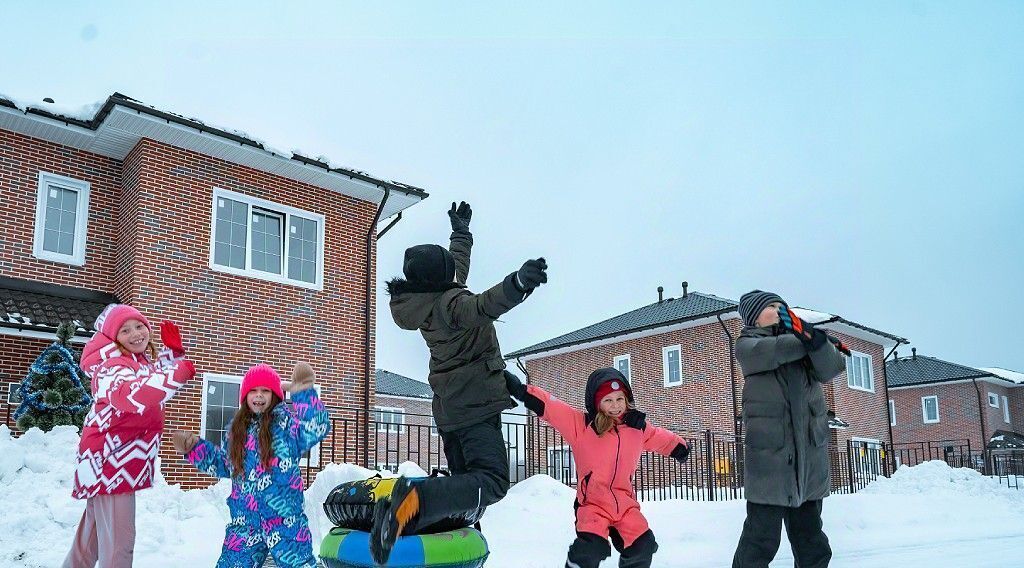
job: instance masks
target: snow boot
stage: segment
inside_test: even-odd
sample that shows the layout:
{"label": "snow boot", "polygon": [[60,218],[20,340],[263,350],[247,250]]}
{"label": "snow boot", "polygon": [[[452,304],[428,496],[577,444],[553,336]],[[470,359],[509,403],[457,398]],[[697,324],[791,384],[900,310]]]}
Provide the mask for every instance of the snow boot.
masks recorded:
{"label": "snow boot", "polygon": [[419,492],[408,478],[402,477],[395,483],[390,498],[380,500],[375,504],[373,524],[370,536],[370,552],[375,562],[379,565],[386,564],[397,538],[401,536],[407,525],[420,514],[421,504]]}

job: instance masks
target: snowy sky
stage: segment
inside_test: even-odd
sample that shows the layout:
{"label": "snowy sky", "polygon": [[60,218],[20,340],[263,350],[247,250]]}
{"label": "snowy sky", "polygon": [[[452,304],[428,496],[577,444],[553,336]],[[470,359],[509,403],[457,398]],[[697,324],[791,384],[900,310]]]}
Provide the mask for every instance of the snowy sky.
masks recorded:
{"label": "snowy sky", "polygon": [[[0,91],[24,99],[51,97],[64,104],[88,103],[118,91],[159,108],[246,131],[256,137],[429,190],[432,197],[412,210],[380,243],[379,280],[400,273],[403,248],[422,242],[445,242],[449,231],[445,211],[452,200],[472,201],[477,245],[469,286],[481,291],[533,256],[549,259],[551,283],[504,319],[498,333],[506,353],[654,301],[658,284],[677,297],[684,279],[696,290],[733,298],[754,287],[775,290],[792,303],[833,313],[910,338],[922,353],[969,365],[1024,370],[1017,332],[1024,311],[1021,219],[1024,207],[1024,5],[1007,1],[961,4],[923,2],[751,4],[739,3],[518,3],[497,8],[469,3],[389,3],[387,8],[362,2],[206,3],[179,1],[170,9],[151,3],[18,2],[5,4],[0,47]],[[425,376],[427,353],[418,334],[397,330],[382,302],[378,320],[378,366],[416,378]]]}

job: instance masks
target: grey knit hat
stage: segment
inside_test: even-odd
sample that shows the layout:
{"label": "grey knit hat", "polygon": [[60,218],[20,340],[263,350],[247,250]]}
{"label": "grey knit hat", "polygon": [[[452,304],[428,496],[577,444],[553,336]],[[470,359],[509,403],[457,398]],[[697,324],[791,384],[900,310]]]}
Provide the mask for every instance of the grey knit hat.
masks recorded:
{"label": "grey knit hat", "polygon": [[778,302],[785,305],[786,303],[780,296],[774,293],[758,290],[754,290],[743,295],[740,299],[738,311],[745,325],[752,327],[756,326],[756,321],[761,312],[770,304],[774,302]]}

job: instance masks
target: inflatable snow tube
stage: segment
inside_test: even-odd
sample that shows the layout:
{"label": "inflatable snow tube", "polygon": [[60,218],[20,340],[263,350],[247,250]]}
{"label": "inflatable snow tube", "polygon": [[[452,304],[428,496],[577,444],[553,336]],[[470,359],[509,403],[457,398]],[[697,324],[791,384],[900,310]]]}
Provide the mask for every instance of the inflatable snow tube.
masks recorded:
{"label": "inflatable snow tube", "polygon": [[[383,478],[378,475],[368,479],[342,483],[332,490],[326,499],[323,506],[327,516],[335,526],[363,531],[368,531],[372,528],[374,504],[380,499],[390,496],[393,487],[398,478]],[[426,527],[417,527],[415,519],[405,530],[406,534],[440,533],[474,525],[484,513],[485,507],[470,511],[453,514]]]}
{"label": "inflatable snow tube", "polygon": [[[472,528],[463,528],[435,534],[404,536],[398,538],[385,567],[390,568],[481,568],[489,554],[487,542],[480,532]],[[377,568],[369,552],[369,533],[336,527],[323,539],[320,550],[320,557],[329,568]]]}

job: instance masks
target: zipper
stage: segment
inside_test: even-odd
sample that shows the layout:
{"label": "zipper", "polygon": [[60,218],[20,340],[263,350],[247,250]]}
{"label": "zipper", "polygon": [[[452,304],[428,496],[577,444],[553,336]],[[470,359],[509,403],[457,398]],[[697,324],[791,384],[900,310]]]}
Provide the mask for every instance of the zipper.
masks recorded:
{"label": "zipper", "polygon": [[589,482],[593,472],[589,472],[583,479],[582,492],[582,504],[586,504],[587,499],[587,495],[589,487]]}
{"label": "zipper", "polygon": [[615,432],[617,440],[616,456],[615,459],[613,473],[610,484],[610,488],[616,507],[616,513],[619,513],[619,505],[614,487],[614,483],[617,472],[621,442],[621,438],[618,432],[618,427],[614,426],[613,428]]}

